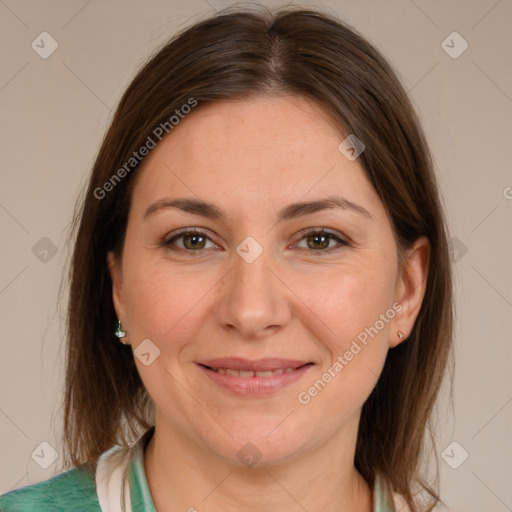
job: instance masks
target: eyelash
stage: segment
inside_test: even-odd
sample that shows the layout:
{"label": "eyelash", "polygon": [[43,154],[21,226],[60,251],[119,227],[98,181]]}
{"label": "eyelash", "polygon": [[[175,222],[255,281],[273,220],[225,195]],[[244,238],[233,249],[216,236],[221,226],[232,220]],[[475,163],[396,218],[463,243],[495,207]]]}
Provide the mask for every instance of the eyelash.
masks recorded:
{"label": "eyelash", "polygon": [[[162,245],[166,248],[176,252],[180,252],[186,254],[196,256],[207,249],[192,250],[179,248],[173,248],[172,246],[175,241],[183,237],[183,235],[202,235],[204,236],[213,243],[215,243],[208,235],[206,231],[199,228],[185,228],[176,233],[170,238],[163,240]],[[349,246],[350,244],[345,240],[338,236],[335,232],[325,228],[320,228],[318,229],[311,229],[301,232],[299,242],[305,238],[313,235],[322,236],[326,236],[339,242],[338,246],[330,247],[326,249],[321,249],[317,250],[313,249],[305,249],[321,255],[340,249],[344,246]]]}

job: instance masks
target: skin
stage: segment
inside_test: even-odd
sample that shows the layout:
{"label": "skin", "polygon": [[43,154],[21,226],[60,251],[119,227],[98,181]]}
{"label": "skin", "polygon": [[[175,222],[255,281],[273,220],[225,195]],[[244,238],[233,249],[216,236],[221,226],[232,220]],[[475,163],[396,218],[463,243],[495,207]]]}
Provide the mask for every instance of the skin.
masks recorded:
{"label": "skin", "polygon": [[[108,254],[115,309],[134,351],[143,339],[150,339],[161,353],[148,367],[135,357],[139,373],[156,406],[156,431],[145,452],[145,467],[151,494],[159,512],[175,510],[226,511],[288,510],[371,512],[372,491],[353,465],[360,410],[376,383],[389,350],[401,342],[397,330],[410,334],[424,297],[430,244],[424,237],[417,241],[400,272],[392,227],[382,203],[366,177],[358,160],[349,161],[337,148],[345,136],[317,105],[299,96],[213,103],[192,111],[149,155],[137,171],[122,260]],[[195,360],[232,356],[248,358],[279,357],[315,363],[298,381],[269,396],[244,398],[230,394],[216,385],[197,367]],[[298,402],[297,394],[308,389],[350,346],[357,335],[376,322],[396,301],[403,307],[306,406]],[[335,192],[369,210],[371,219],[350,210],[331,208],[277,223],[277,212],[291,203],[326,198]],[[179,197],[199,199],[213,203],[226,214],[223,222],[173,208],[163,208],[143,219],[145,210],[158,199]],[[320,248],[332,248],[322,255],[312,235],[300,234],[305,228],[329,228],[349,246],[330,238]],[[253,237],[264,250],[256,260],[248,264],[235,250],[247,236]],[[183,237],[165,245],[180,228],[202,228],[208,232],[197,248]],[[256,466],[246,467],[236,455],[247,442],[253,443],[262,455]],[[182,252],[186,241],[196,254]]]}

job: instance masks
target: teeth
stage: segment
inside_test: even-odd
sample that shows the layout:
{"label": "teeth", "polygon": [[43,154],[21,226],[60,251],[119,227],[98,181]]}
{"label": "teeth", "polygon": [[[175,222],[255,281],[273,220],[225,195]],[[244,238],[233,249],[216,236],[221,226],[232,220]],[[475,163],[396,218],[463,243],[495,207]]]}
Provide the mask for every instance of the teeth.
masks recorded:
{"label": "teeth", "polygon": [[291,367],[286,369],[280,368],[280,369],[261,371],[239,370],[232,369],[226,368],[212,368],[212,370],[221,374],[225,374],[230,375],[237,377],[243,378],[260,377],[269,377],[276,376],[280,375],[284,373],[290,373],[296,369]]}
{"label": "teeth", "polygon": [[267,370],[269,371],[258,371],[254,372],[255,376],[260,377],[270,377],[273,375],[273,371],[271,370]]}

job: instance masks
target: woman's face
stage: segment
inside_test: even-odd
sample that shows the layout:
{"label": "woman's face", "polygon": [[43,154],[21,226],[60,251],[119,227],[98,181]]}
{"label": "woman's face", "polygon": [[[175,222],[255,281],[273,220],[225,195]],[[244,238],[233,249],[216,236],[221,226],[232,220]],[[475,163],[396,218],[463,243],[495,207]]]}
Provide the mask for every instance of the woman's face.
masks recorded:
{"label": "woman's face", "polygon": [[137,173],[121,263],[109,255],[115,307],[134,351],[138,371],[157,408],[157,427],[237,464],[258,459],[268,463],[291,459],[328,443],[353,443],[362,406],[376,383],[389,348],[399,342],[396,330],[411,331],[416,311],[401,302],[407,286],[398,273],[396,248],[391,226],[381,201],[367,180],[358,159],[349,159],[338,147],[344,139],[316,105],[296,96],[215,103],[193,111],[148,155]]}

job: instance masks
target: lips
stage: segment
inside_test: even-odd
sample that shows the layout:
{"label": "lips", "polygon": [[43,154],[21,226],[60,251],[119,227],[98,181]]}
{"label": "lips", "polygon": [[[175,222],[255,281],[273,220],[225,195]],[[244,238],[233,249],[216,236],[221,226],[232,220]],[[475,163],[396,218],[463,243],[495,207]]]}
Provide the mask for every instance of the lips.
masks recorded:
{"label": "lips", "polygon": [[231,375],[237,377],[245,378],[258,377],[270,377],[283,374],[281,373],[289,373],[295,370],[297,368],[289,367],[284,369],[280,368],[276,369],[259,371],[247,370],[240,370],[229,368],[210,368],[210,369],[221,374],[226,374]]}
{"label": "lips", "polygon": [[197,362],[200,364],[216,371],[219,370],[229,370],[241,372],[271,372],[283,370],[280,374],[287,370],[290,371],[311,363],[307,361],[273,358],[268,358],[256,360],[251,360],[240,358],[220,358],[207,360]]}
{"label": "lips", "polygon": [[203,360],[197,363],[200,369],[216,384],[236,394],[245,396],[250,395],[254,396],[265,395],[275,392],[298,380],[314,364],[310,361],[270,358],[255,360],[249,360],[241,358],[222,358],[218,359]]}

